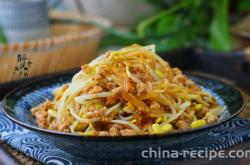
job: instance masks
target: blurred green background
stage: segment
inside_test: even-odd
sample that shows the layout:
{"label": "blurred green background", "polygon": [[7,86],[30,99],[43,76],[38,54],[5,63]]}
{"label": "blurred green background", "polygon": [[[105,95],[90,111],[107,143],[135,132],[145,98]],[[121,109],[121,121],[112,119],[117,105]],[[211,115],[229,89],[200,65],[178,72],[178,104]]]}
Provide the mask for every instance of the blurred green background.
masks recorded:
{"label": "blurred green background", "polygon": [[218,51],[230,51],[234,48],[230,31],[232,26],[243,19],[247,15],[250,10],[250,0],[174,0],[170,1],[162,0],[144,0],[156,9],[153,15],[137,18],[133,25],[129,27],[129,31],[119,31],[115,29],[109,29],[107,34],[102,42],[103,46],[116,45],[124,46],[133,43],[139,43],[145,45],[155,43],[158,51],[162,52],[163,51],[186,47],[201,47]]}

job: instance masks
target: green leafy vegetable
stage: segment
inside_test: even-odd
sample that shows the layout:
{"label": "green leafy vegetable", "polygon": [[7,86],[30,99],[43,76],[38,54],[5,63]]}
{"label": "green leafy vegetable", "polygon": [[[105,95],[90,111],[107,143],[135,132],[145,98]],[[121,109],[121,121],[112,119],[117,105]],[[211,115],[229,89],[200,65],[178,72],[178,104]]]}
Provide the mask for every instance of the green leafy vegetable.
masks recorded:
{"label": "green leafy vegetable", "polygon": [[146,1],[154,6],[159,10],[153,15],[143,19],[134,27],[128,32],[124,32],[120,33],[118,30],[110,29],[103,41],[103,46],[113,44],[122,46],[133,43],[146,44],[156,44],[157,48],[157,51],[163,51],[190,46],[199,46],[211,48],[220,51],[227,51],[232,49],[231,40],[229,31],[228,14],[228,6],[229,0],[170,0],[168,5],[165,0],[144,0]]}
{"label": "green leafy vegetable", "polygon": [[216,0],[212,1],[212,5],[214,5],[214,18],[211,23],[210,28],[210,35],[211,47],[216,50],[229,51],[231,48],[231,41],[229,33],[228,16],[228,1],[226,0],[221,0],[215,1]]}

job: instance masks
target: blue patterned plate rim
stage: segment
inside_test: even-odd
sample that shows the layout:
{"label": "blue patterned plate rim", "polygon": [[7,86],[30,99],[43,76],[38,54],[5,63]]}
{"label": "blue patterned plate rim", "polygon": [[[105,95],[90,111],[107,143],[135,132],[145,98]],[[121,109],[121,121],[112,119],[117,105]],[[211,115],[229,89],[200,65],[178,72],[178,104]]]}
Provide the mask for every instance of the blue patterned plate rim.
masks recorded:
{"label": "blue patterned plate rim", "polygon": [[223,85],[231,88],[240,95],[240,99],[242,100],[242,103],[240,107],[233,113],[221,120],[215,123],[204,126],[199,128],[173,132],[166,134],[158,134],[127,136],[86,136],[69,133],[59,132],[41,128],[37,127],[38,126],[28,124],[20,121],[14,117],[10,114],[10,107],[8,107],[7,102],[8,98],[15,93],[19,91],[22,91],[23,88],[28,88],[28,86],[32,86],[33,84],[37,84],[41,83],[45,81],[50,81],[50,79],[55,79],[64,76],[73,76],[73,73],[68,73],[64,74],[60,74],[55,76],[53,75],[49,75],[45,77],[32,81],[14,89],[7,94],[4,98],[2,104],[3,102],[3,111],[4,113],[7,117],[9,119],[15,123],[29,130],[31,130],[37,132],[48,134],[56,136],[66,136],[74,138],[81,138],[84,140],[96,141],[111,140],[115,140],[119,141],[126,140],[149,140],[156,139],[167,138],[171,136],[178,136],[184,134],[192,133],[194,132],[203,131],[209,128],[214,128],[212,127],[218,126],[235,117],[236,116],[244,109],[245,105],[245,98],[243,94],[243,91],[237,87],[233,86],[229,83],[223,80],[219,80],[213,77],[214,76],[209,76],[197,73],[187,73],[187,75],[192,77],[195,78],[208,79],[206,80],[214,81]]}

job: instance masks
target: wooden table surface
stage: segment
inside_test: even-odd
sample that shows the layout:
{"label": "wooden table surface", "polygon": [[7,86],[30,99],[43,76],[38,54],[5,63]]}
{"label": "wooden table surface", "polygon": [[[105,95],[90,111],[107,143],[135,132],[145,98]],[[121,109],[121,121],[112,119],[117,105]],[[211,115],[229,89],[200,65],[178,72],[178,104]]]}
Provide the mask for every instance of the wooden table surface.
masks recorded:
{"label": "wooden table surface", "polygon": [[[0,165],[38,165],[43,164],[29,157],[7,145],[0,142]],[[217,158],[210,161],[206,159],[195,159],[172,163],[175,165],[184,165],[188,164],[193,165],[206,165],[210,164],[217,165],[225,164],[236,165],[250,165],[250,158],[240,159],[223,159]],[[245,90],[244,95],[245,95],[246,103],[246,107],[239,116],[246,119],[250,119],[250,90]],[[226,149],[226,151],[241,149],[242,150],[250,150],[250,141],[247,141],[231,147]]]}

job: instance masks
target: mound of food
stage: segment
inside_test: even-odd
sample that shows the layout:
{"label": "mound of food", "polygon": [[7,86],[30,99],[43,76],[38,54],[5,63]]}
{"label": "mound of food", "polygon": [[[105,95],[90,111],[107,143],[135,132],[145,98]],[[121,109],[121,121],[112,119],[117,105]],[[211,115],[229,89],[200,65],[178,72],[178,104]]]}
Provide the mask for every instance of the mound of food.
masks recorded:
{"label": "mound of food", "polygon": [[57,131],[83,135],[106,136],[123,136],[147,134],[151,134],[168,133],[172,131],[185,130],[200,127],[217,121],[221,108],[211,94],[205,92],[191,80],[186,77],[179,69],[170,67],[168,63],[155,54],[155,46],[151,45],[143,47],[138,45],[134,45],[115,51],[109,51],[91,62],[82,66],[81,71],[74,75],[73,79],[69,84],[65,84],[53,91],[54,97],[53,101],[46,100],[45,102],[32,109],[32,113],[35,117],[39,127]]}

